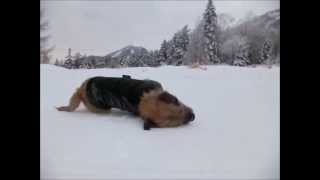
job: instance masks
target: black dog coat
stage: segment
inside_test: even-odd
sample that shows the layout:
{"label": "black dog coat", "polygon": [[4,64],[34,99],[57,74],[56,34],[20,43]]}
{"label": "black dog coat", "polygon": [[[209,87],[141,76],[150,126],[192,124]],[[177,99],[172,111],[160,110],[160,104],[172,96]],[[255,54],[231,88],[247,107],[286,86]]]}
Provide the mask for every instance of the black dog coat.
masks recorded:
{"label": "black dog coat", "polygon": [[143,93],[149,92],[151,90],[158,89],[162,89],[162,85],[156,81],[148,80],[143,80],[131,79],[131,77],[124,74],[122,78],[108,77],[94,77],[88,80],[86,88],[87,97],[89,102],[96,107],[101,109],[105,109],[116,108],[130,112],[136,115],[139,115],[138,108],[139,103]]}

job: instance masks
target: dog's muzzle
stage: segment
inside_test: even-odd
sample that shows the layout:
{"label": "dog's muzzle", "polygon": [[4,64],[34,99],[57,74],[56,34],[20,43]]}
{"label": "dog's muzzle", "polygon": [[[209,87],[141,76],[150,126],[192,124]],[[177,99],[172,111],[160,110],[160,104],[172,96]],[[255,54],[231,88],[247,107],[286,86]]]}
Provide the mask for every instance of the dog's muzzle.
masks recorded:
{"label": "dog's muzzle", "polygon": [[184,124],[186,124],[192,121],[194,121],[195,117],[195,114],[193,112],[189,112],[186,117],[185,122],[184,120]]}

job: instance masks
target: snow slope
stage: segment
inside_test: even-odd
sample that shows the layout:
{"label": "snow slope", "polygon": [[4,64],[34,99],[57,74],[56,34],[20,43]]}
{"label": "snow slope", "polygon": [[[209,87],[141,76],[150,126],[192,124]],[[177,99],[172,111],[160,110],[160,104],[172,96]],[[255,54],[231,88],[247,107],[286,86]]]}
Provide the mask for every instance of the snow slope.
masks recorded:
{"label": "snow slope", "polygon": [[[69,70],[49,65],[41,65],[41,179],[48,179],[145,179],[159,178],[164,179],[180,178],[191,179],[216,178],[223,179],[235,178],[244,179],[279,179],[279,108],[279,73],[280,69],[276,67],[269,69],[264,67],[250,68],[223,66],[208,66],[208,70],[191,69],[184,67],[173,67],[169,66],[156,68],[143,67],[139,68],[75,70]],[[53,107],[67,104],[70,96],[85,78],[98,75],[107,76],[119,76],[123,74],[128,74],[135,78],[143,79],[148,78],[160,81],[166,89],[174,94],[186,104],[190,105],[195,110],[196,120],[189,125],[177,128],[143,130],[141,120],[127,113],[115,110],[112,114],[94,114],[87,111],[82,105],[75,113],[59,112]]]}

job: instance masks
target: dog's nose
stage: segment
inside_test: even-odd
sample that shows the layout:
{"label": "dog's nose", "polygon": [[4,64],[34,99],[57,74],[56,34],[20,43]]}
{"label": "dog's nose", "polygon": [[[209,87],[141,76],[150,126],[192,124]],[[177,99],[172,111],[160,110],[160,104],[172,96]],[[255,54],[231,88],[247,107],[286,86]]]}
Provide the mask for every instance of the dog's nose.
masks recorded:
{"label": "dog's nose", "polygon": [[193,121],[195,118],[195,114],[193,112],[189,112],[191,113],[188,113],[187,118],[188,121]]}
{"label": "dog's nose", "polygon": [[195,117],[195,114],[193,113],[191,113],[190,121],[194,121]]}

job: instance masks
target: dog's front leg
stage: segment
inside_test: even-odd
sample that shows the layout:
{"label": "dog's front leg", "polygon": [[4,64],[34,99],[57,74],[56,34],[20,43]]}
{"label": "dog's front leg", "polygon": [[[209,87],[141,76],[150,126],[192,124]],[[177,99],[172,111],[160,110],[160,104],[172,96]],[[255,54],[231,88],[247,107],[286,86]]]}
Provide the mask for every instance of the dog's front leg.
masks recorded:
{"label": "dog's front leg", "polygon": [[156,126],[152,121],[148,119],[147,121],[146,119],[143,125],[144,130],[150,130],[152,128],[156,127]]}

